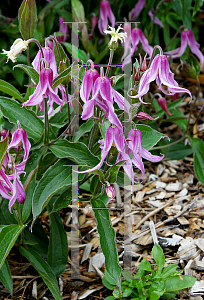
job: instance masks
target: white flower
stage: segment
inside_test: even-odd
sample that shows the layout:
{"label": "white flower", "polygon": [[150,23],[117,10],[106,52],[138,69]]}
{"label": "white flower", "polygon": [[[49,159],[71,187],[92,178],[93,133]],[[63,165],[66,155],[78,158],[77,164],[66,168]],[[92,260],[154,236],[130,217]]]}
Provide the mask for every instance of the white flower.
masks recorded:
{"label": "white flower", "polygon": [[119,26],[116,31],[115,28],[114,28],[110,26],[107,27],[111,30],[104,30],[105,35],[106,34],[110,34],[111,35],[111,39],[109,43],[109,48],[113,50],[117,49],[118,45],[118,40],[122,41],[126,39],[127,35],[127,33],[125,32],[120,32],[119,34],[119,30],[122,29],[122,30],[124,29],[120,26]]}
{"label": "white flower", "polygon": [[17,56],[27,49],[28,43],[27,41],[23,41],[20,37],[19,39],[16,39],[10,49],[10,51],[7,51],[3,49],[2,48],[3,52],[2,54],[6,54],[8,58],[7,59],[7,63],[9,59],[10,59],[13,61],[11,62],[16,62],[16,60]]}

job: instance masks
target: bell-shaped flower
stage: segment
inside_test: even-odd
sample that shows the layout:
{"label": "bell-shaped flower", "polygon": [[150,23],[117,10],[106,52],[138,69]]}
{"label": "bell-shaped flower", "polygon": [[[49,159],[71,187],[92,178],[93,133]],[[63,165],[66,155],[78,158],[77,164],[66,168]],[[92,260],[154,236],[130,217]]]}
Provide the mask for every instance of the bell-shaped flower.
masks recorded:
{"label": "bell-shaped flower", "polygon": [[9,206],[9,210],[11,213],[11,208],[15,202],[16,200],[21,204],[25,202],[26,198],[26,194],[23,186],[20,180],[20,179],[19,175],[18,175],[16,170],[14,168],[14,174],[7,177],[9,177],[13,180],[12,189],[12,197],[10,197]]}
{"label": "bell-shaped flower", "polygon": [[164,26],[162,22],[155,16],[155,12],[153,8],[148,12],[148,14],[149,16],[152,21],[156,24],[163,28],[164,28]]}
{"label": "bell-shaped flower", "polygon": [[3,49],[2,48],[3,52],[2,54],[6,54],[7,56],[7,63],[10,58],[14,64],[15,61],[16,63],[17,56],[21,54],[21,53],[23,53],[21,52],[26,50],[28,46],[28,42],[26,41],[24,41],[20,38],[15,40],[12,46],[11,46],[9,51],[7,51]]}
{"label": "bell-shaped flower", "polygon": [[24,153],[23,159],[21,163],[17,164],[15,167],[16,172],[19,174],[20,174],[24,171],[26,162],[27,162],[31,145],[28,139],[27,134],[25,129],[21,128],[19,121],[18,123],[18,129],[15,130],[12,136],[12,138],[11,142],[8,147],[8,152],[11,148],[15,148],[17,151],[21,144],[23,145]]}
{"label": "bell-shaped flower", "polygon": [[110,4],[108,0],[101,0],[100,3],[100,14],[99,18],[98,23],[99,30],[102,35],[104,35],[104,30],[107,30],[108,28],[108,17],[111,23],[111,27],[115,27],[115,17],[111,9]]}
{"label": "bell-shaped flower", "polygon": [[65,42],[67,37],[68,30],[68,26],[65,22],[64,24],[64,19],[61,17],[59,17],[59,23],[60,25],[59,32],[63,33],[65,35],[59,36],[56,37],[58,42]]}
{"label": "bell-shaped flower", "polygon": [[130,105],[128,101],[119,93],[112,88],[110,79],[108,77],[104,76],[102,77],[98,77],[95,81],[93,86],[93,90],[91,83],[89,86],[84,84],[81,94],[83,102],[90,95],[90,91],[92,89],[92,94],[92,98],[85,103],[83,107],[82,118],[84,120],[88,119],[92,117],[94,113],[94,106],[97,105],[104,110],[105,114],[109,121],[115,125],[120,127],[122,126],[117,116],[114,112],[114,108],[113,107],[114,101],[116,102],[119,108],[125,111],[130,115]]}
{"label": "bell-shaped flower", "polygon": [[[138,94],[134,96],[131,96],[131,98],[139,98],[140,102],[144,104],[146,104],[146,103],[142,101],[142,96],[143,96],[149,91],[150,83],[156,79],[156,83],[158,87],[164,94],[169,95],[173,95],[176,93],[188,93],[192,100],[192,96],[189,90],[179,87],[177,82],[174,79],[174,74],[170,71],[169,64],[167,57],[164,55],[157,54],[153,60],[151,65],[149,69],[144,72],[141,78],[138,91]],[[168,89],[168,92],[163,89],[162,85],[166,85]]]}
{"label": "bell-shaped flower", "polygon": [[[134,53],[134,52],[138,50],[138,46],[139,42],[141,42],[143,50],[151,56],[153,51],[153,50],[152,46],[150,46],[148,41],[141,30],[142,29],[137,28],[133,28],[131,32],[132,38],[132,49],[131,46],[131,40],[129,39],[126,41],[130,43],[129,44],[125,46],[125,50],[124,54],[122,58],[123,62],[123,66],[131,62],[131,59]],[[128,52],[129,51],[129,53],[125,58],[125,56]],[[129,50],[128,49],[129,46]]]}
{"label": "bell-shaped flower", "polygon": [[84,103],[86,103],[89,99],[91,92],[93,93],[93,87],[96,80],[99,76],[98,70],[90,68],[92,69],[87,70],[84,75],[82,83],[80,89],[80,96]]}
{"label": "bell-shaped flower", "polygon": [[94,15],[93,17],[92,15],[91,22],[91,33],[89,35],[90,38],[93,38],[94,31],[96,26],[98,22],[98,17]]}
{"label": "bell-shaped flower", "polygon": [[[49,63],[49,65],[53,72],[53,76],[54,78],[58,75],[57,70],[57,66],[54,53],[53,50],[48,47],[43,47],[42,50],[44,55],[44,59]],[[34,69],[40,74],[40,70],[41,70],[40,66],[40,62],[42,58],[42,54],[40,50],[39,50],[32,63]]]}
{"label": "bell-shaped flower", "polygon": [[79,173],[87,173],[92,172],[95,170],[96,170],[100,169],[112,146],[115,146],[117,149],[119,153],[124,153],[125,155],[125,149],[126,143],[123,131],[121,127],[116,127],[115,125],[111,125],[107,130],[105,135],[105,139],[99,141],[100,145],[101,150],[102,148],[101,155],[101,159],[100,163],[93,168]]}
{"label": "bell-shaped flower", "polygon": [[192,30],[188,29],[186,29],[181,32],[181,46],[176,49],[173,50],[168,52],[165,52],[166,55],[171,55],[172,58],[176,58],[181,57],[184,53],[186,49],[187,45],[189,45],[189,47],[192,53],[196,55],[200,61],[201,67],[203,67],[204,65],[204,56],[200,50],[199,47],[200,46],[196,41]]}
{"label": "bell-shaped flower", "polygon": [[132,169],[132,164],[136,167],[141,170],[142,174],[140,178],[144,175],[145,171],[143,161],[142,163],[142,158],[152,162],[158,162],[162,160],[164,156],[165,155],[159,156],[153,155],[148,151],[142,147],[141,142],[142,138],[142,134],[140,130],[136,129],[131,129],[128,134],[127,139],[127,148],[126,152],[129,156],[129,158],[132,152],[132,159],[129,160],[124,163],[123,167],[127,174],[130,178],[133,184],[134,184],[134,177]]}
{"label": "bell-shaped flower", "polygon": [[144,7],[145,3],[145,0],[139,0],[135,6],[129,13],[129,21],[135,21]]}
{"label": "bell-shaped flower", "polygon": [[150,120],[155,120],[158,118],[153,118],[148,114],[144,112],[140,111],[136,114],[136,117],[139,118],[137,119],[141,121]]}
{"label": "bell-shaped flower", "polygon": [[33,94],[29,98],[29,100],[24,103],[23,102],[23,106],[34,106],[39,104],[41,110],[44,110],[44,98],[50,97],[47,104],[50,105],[50,108],[47,115],[51,115],[53,111],[53,104],[55,101],[58,105],[63,106],[63,102],[52,88],[53,80],[53,72],[51,68],[43,68],[40,73],[40,77],[39,82]]}

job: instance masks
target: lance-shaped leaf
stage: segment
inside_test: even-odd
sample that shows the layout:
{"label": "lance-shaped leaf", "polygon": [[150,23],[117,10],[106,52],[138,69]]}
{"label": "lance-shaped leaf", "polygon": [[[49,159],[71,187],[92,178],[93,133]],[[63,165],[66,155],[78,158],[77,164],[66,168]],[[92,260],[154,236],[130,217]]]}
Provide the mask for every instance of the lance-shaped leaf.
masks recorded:
{"label": "lance-shaped leaf", "polygon": [[38,272],[41,276],[44,282],[47,286],[52,294],[55,300],[62,300],[62,298],[59,292],[58,284],[56,279],[49,265],[44,261],[42,257],[33,250],[30,248],[26,248],[22,246],[19,249],[22,255],[26,257],[27,259],[31,264]]}
{"label": "lance-shaped leaf", "polygon": [[33,197],[32,203],[33,219],[34,221],[36,218],[41,212],[49,202],[52,196],[58,191],[67,186],[72,184],[72,171],[71,166],[68,166],[69,163],[70,165],[70,161],[65,159],[61,159],[46,171],[36,187]]}
{"label": "lance-shaped leaf", "polygon": [[20,104],[16,102],[16,101],[9,98],[4,97],[0,97],[0,108],[5,117],[8,118],[11,123],[17,124],[17,121],[19,121],[21,125],[21,127],[25,129],[29,138],[31,138],[36,142],[40,139],[43,134],[44,126],[43,122],[37,117],[33,111],[29,110],[28,110]]}
{"label": "lance-shaped leaf", "polygon": [[31,78],[33,82],[37,85],[39,81],[39,75],[37,71],[33,68],[30,66],[29,66],[22,64],[17,64],[19,65],[15,65],[14,68],[20,68],[27,73],[27,75]]}
{"label": "lance-shaped leaf", "polygon": [[77,142],[80,138],[80,137],[84,136],[85,133],[90,132],[94,124],[94,120],[93,119],[89,119],[88,121],[80,126],[78,131],[75,134],[74,138],[74,142]]}
{"label": "lance-shaped leaf", "polygon": [[122,286],[121,285],[121,278],[120,276],[121,272],[121,268],[118,263],[118,256],[116,247],[115,236],[115,232],[111,225],[108,209],[106,209],[104,202],[100,200],[92,200],[91,203],[94,210],[95,217],[97,222],[97,229],[100,236],[100,240],[101,248],[105,257],[105,264],[106,270],[108,274],[115,282],[118,287]]}
{"label": "lance-shaped leaf", "polygon": [[53,89],[59,85],[61,83],[67,79],[71,79],[71,69],[70,71],[71,66],[65,70],[58,75],[53,81]]}
{"label": "lance-shaped leaf", "polygon": [[82,4],[79,0],[71,0],[72,14],[73,21],[78,22],[84,22],[85,19],[84,8]]}
{"label": "lance-shaped leaf", "polygon": [[194,154],[194,167],[195,173],[198,179],[203,185],[204,183],[204,155],[203,157],[204,149],[204,145],[203,141],[197,138],[191,138],[191,146],[193,150]]}
{"label": "lance-shaped leaf", "polygon": [[23,98],[19,91],[12,85],[9,83],[3,80],[0,80],[0,91],[2,91],[2,92],[7,94],[20,101],[21,102],[23,102]]}
{"label": "lance-shaped leaf", "polygon": [[48,263],[50,266],[55,276],[58,276],[62,274],[65,270],[68,257],[68,247],[67,236],[63,226],[62,221],[57,212],[51,213],[51,207],[52,206],[48,205],[49,216],[50,226],[50,236],[49,240],[48,257]]}
{"label": "lance-shaped leaf", "polygon": [[0,270],[0,280],[6,288],[10,291],[11,295],[13,294],[12,287],[12,279],[8,264],[7,260],[6,259],[1,269]]}
{"label": "lance-shaped leaf", "polygon": [[8,143],[8,136],[7,134],[6,138],[1,141],[0,142],[0,170],[1,168],[6,155]]}
{"label": "lance-shaped leaf", "polygon": [[99,163],[99,159],[94,155],[90,152],[86,145],[80,142],[74,143],[75,142],[70,142],[66,140],[59,140],[49,147],[50,149],[57,157],[62,158],[69,158],[74,161],[75,161],[79,164],[81,164],[86,165],[91,167],[95,166]]}
{"label": "lance-shaped leaf", "polygon": [[33,36],[37,23],[37,13],[35,0],[24,0],[21,5],[19,9],[18,17],[19,21],[19,29],[24,39],[27,40]]}
{"label": "lance-shaped leaf", "polygon": [[1,269],[3,265],[5,260],[11,249],[14,245],[19,235],[25,227],[25,226],[14,225],[14,224],[12,225],[2,226],[0,229],[0,269]]}
{"label": "lance-shaped leaf", "polygon": [[197,279],[195,277],[184,275],[178,275],[170,278],[164,282],[165,286],[165,292],[175,292],[183,289],[188,288],[193,286]]}

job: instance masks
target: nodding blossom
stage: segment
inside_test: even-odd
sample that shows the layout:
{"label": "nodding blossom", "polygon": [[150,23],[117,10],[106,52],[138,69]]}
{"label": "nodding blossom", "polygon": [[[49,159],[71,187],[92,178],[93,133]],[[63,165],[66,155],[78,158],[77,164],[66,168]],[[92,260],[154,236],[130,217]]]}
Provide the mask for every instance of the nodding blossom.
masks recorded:
{"label": "nodding blossom", "polygon": [[115,17],[111,9],[110,4],[108,0],[101,0],[100,3],[100,14],[99,18],[98,23],[99,30],[102,35],[104,35],[104,30],[107,30],[108,28],[108,17],[111,23],[111,27],[115,28]]}
{"label": "nodding blossom", "polygon": [[129,13],[129,21],[135,21],[144,7],[145,3],[145,0],[139,0],[135,6]]}
{"label": "nodding blossom", "polygon": [[[138,46],[139,42],[141,42],[143,50],[150,56],[152,55],[153,50],[152,46],[150,46],[147,39],[144,35],[140,28],[135,28],[131,30],[132,41],[132,49],[131,46],[131,38],[126,38],[128,39],[127,40],[124,44],[124,53],[121,59],[123,60],[123,66],[131,62],[131,59],[134,53],[134,52],[138,50]],[[127,35],[130,37],[129,30],[128,26],[126,26],[123,31],[128,30]]]}
{"label": "nodding blossom", "polygon": [[58,42],[62,43],[60,42],[65,42],[67,38],[68,29],[68,25],[65,23],[63,18],[61,17],[59,17],[59,23],[60,25],[59,32],[63,33],[65,35],[59,36],[56,37],[58,41]]}
{"label": "nodding blossom", "polygon": [[[84,120],[91,118],[94,114],[94,106],[97,105],[104,111],[105,115],[110,122],[116,126],[122,127],[122,126],[117,116],[114,111],[113,105],[115,100],[119,108],[127,112],[130,117],[130,105],[128,101],[118,92],[113,89],[111,85],[111,82],[109,78],[105,76],[99,76],[98,71],[90,69],[86,71],[81,86],[80,95],[84,103],[83,107],[82,118]],[[90,100],[89,98],[90,94],[92,91],[92,96]]]}
{"label": "nodding blossom", "polygon": [[127,33],[125,32],[119,32],[122,28],[122,30],[124,29],[120,26],[118,26],[117,30],[116,30],[110,26],[108,26],[109,30],[104,30],[104,34],[109,34],[111,35],[111,39],[108,45],[110,50],[116,50],[118,47],[118,40],[121,40],[119,41],[124,42],[127,36]]}
{"label": "nodding blossom", "polygon": [[[133,98],[138,98],[141,103],[146,104],[142,99],[143,96],[148,92],[150,87],[150,83],[156,79],[156,83],[158,87],[164,94],[169,95],[173,95],[177,93],[188,93],[192,100],[192,96],[189,90],[179,87],[177,82],[174,79],[174,75],[171,71],[169,65],[168,59],[165,55],[157,54],[154,58],[149,69],[146,70],[141,77],[138,91],[137,95],[133,96],[130,97]],[[166,85],[168,92],[164,89],[162,85]]]}
{"label": "nodding blossom", "polygon": [[[9,210],[11,213],[11,208],[16,200],[20,203],[24,203],[26,198],[26,194],[22,184],[20,180],[20,174],[24,173],[25,165],[28,159],[29,152],[31,145],[27,137],[27,133],[26,133],[25,129],[21,128],[19,121],[18,124],[18,128],[14,132],[10,143],[7,149],[7,152],[2,166],[0,170],[0,193],[2,197],[9,200]],[[14,157],[9,154],[9,149],[14,149],[18,150],[21,144],[23,145],[24,153],[22,162],[16,164]]]}
{"label": "nodding blossom", "polygon": [[159,105],[160,105],[160,106],[168,115],[172,116],[172,113],[169,112],[167,105],[166,99],[163,97],[162,97],[157,100]]}
{"label": "nodding blossom", "polygon": [[156,24],[163,28],[164,28],[164,26],[162,22],[155,16],[154,17],[155,13],[155,12],[153,8],[148,12],[148,14],[149,16],[152,21]]}
{"label": "nodding blossom", "polygon": [[15,61],[16,63],[17,56],[21,54],[22,52],[26,50],[28,46],[28,42],[26,41],[24,41],[20,38],[15,40],[12,46],[11,46],[9,51],[7,51],[3,49],[2,48],[3,52],[2,54],[6,54],[7,56],[7,63],[10,58],[14,64]]}
{"label": "nodding blossom", "polygon": [[106,188],[105,191],[106,189],[106,193],[109,199],[109,200],[106,204],[106,205],[110,203],[110,202],[114,200],[115,196],[115,191],[114,187],[109,184]]}
{"label": "nodding blossom", "polygon": [[53,104],[55,101],[58,105],[63,106],[63,102],[52,88],[53,80],[53,72],[51,68],[43,68],[40,72],[40,77],[39,82],[33,94],[29,97],[28,101],[24,102],[22,106],[34,106],[39,104],[41,110],[44,110],[44,98],[48,98],[47,105],[51,106],[50,107],[47,115],[51,115],[54,111]]}
{"label": "nodding blossom", "polygon": [[187,45],[189,45],[189,47],[192,53],[196,55],[200,61],[200,64],[202,68],[204,65],[204,57],[202,53],[199,48],[200,45],[196,42],[194,35],[192,30],[188,29],[186,29],[181,32],[181,46],[176,49],[173,50],[168,52],[165,52],[166,55],[171,55],[171,58],[176,58],[181,57],[184,53],[186,49]]}

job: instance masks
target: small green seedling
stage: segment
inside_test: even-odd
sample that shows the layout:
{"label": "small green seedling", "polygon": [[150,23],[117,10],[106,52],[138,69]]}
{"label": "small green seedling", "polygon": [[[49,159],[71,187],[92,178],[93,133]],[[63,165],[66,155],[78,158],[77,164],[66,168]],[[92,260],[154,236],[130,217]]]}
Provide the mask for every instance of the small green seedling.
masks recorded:
{"label": "small green seedling", "polygon": [[124,270],[123,275],[121,287],[121,292],[117,286],[116,288],[115,282],[106,272],[103,279],[103,283],[108,289],[113,290],[113,295],[104,299],[106,300],[123,299],[125,298],[133,300],[144,300],[148,299],[153,300],[157,300],[160,298],[169,299],[176,296],[177,291],[187,288],[192,287],[197,279],[191,276],[181,275],[181,270],[179,273],[177,270],[178,265],[174,264],[171,264],[164,268],[165,262],[165,257],[162,248],[157,244],[155,244],[152,250],[152,255],[157,265],[156,273],[153,271],[150,262],[143,259],[139,265],[138,270],[136,274],[132,276],[128,271]]}

